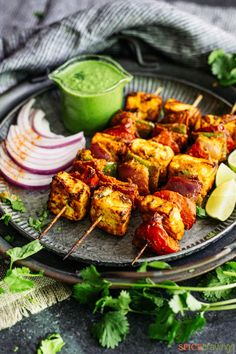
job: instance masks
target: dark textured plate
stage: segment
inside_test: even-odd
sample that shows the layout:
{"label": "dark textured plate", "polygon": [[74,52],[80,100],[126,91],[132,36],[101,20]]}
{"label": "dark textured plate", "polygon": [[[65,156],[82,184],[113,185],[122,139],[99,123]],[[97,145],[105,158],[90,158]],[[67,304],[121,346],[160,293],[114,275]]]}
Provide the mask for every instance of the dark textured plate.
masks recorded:
{"label": "dark textured plate", "polygon": [[[126,236],[122,238],[117,238],[107,234],[97,229],[90,235],[76,252],[71,256],[74,260],[104,265],[117,266],[122,266],[129,265],[131,261],[137,252],[137,249],[133,247],[131,241],[134,230],[140,222],[140,218],[136,212],[132,217],[128,232]],[[140,90],[148,92],[154,92],[158,86],[164,87],[162,94],[165,99],[169,97],[175,97],[186,102],[192,103],[198,94],[202,93],[205,97],[199,106],[203,113],[220,113],[229,111],[231,104],[224,99],[202,88],[180,80],[176,80],[160,75],[154,76],[142,74],[143,75],[135,75],[134,80],[126,87],[126,92],[131,91]],[[167,261],[186,256],[203,248],[220,238],[236,224],[236,210],[226,222],[220,222],[212,220],[199,220],[190,231],[186,232],[181,244],[181,251],[177,253],[163,256],[156,256],[152,254],[147,254],[143,255],[139,262],[154,260],[159,259]],[[3,179],[0,179],[0,192],[9,187],[10,192],[19,195],[25,203],[29,212],[24,214],[13,212],[12,225],[24,235],[32,239],[39,235],[29,226],[27,222],[29,215],[35,216],[37,212],[45,208],[48,195],[48,191],[25,191],[7,184]],[[86,220],[75,223],[62,218],[52,230],[43,238],[42,242],[46,248],[62,255],[66,254],[76,239],[80,237],[90,224],[88,217]],[[53,89],[40,94],[36,95],[36,106],[41,108],[45,111],[52,128],[55,132],[64,133],[64,129],[60,120],[60,111],[58,94],[57,90]],[[0,125],[0,135],[1,139],[5,139],[9,126],[14,122],[16,114],[19,108],[18,107],[8,115]],[[0,203],[0,210],[6,212],[11,212],[10,208]]]}

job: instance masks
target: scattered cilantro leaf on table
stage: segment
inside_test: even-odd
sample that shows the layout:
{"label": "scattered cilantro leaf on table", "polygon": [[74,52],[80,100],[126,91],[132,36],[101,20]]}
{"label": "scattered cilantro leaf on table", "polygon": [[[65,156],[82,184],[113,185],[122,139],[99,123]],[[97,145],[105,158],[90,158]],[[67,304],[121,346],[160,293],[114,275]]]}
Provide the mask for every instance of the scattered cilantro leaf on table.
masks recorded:
{"label": "scattered cilantro leaf on table", "polygon": [[62,347],[66,344],[60,334],[56,333],[49,335],[47,338],[42,340],[40,344],[40,346],[37,351],[37,354],[55,354],[61,351]]}
{"label": "scattered cilantro leaf on table", "polygon": [[23,202],[19,196],[13,194],[9,194],[6,190],[5,192],[0,193],[0,200],[6,204],[7,205],[11,206],[12,210],[22,212],[22,213],[26,212],[26,208]]}
{"label": "scattered cilantro leaf on table", "polygon": [[211,65],[211,69],[213,74],[218,78],[220,84],[224,86],[228,86],[232,85],[236,83],[236,53],[227,53],[222,49],[216,49],[209,55],[208,60],[208,64]]}
{"label": "scattered cilantro leaf on table", "polygon": [[29,217],[28,221],[28,225],[32,227],[37,231],[41,233],[44,226],[45,227],[48,223],[48,211],[46,210],[44,210],[39,216],[38,218]]}
{"label": "scattered cilantro leaf on table", "polygon": [[10,235],[7,235],[4,237],[5,241],[6,241],[10,243],[12,243],[14,240],[14,236]]}
{"label": "scattered cilantro leaf on table", "polygon": [[2,222],[3,220],[3,223],[7,226],[8,226],[10,219],[11,221],[12,215],[10,213],[6,213],[2,215],[0,219]]}
{"label": "scattered cilantro leaf on table", "polygon": [[35,273],[31,273],[30,269],[26,267],[21,267],[23,268],[15,268],[11,270],[8,270],[6,275],[3,280],[6,285],[7,285],[10,292],[13,293],[21,292],[29,290],[33,288],[34,286],[34,281],[24,278],[25,277],[32,277],[43,276],[43,272]]}
{"label": "scattered cilantro leaf on table", "polygon": [[44,12],[40,11],[36,11],[32,13],[34,14],[33,15],[40,20],[44,17],[45,13],[44,15]]}
{"label": "scattered cilantro leaf on table", "polygon": [[143,263],[139,268],[137,271],[140,272],[145,272],[149,269],[147,268],[162,269],[171,269],[171,267],[168,263],[159,261],[154,261],[150,262],[143,262]]}
{"label": "scattered cilantro leaf on table", "polygon": [[129,325],[127,317],[125,313],[118,311],[110,311],[105,314],[100,321],[95,324],[92,328],[92,335],[98,340],[102,347],[114,349],[120,342],[124,340],[125,336],[129,333]]}

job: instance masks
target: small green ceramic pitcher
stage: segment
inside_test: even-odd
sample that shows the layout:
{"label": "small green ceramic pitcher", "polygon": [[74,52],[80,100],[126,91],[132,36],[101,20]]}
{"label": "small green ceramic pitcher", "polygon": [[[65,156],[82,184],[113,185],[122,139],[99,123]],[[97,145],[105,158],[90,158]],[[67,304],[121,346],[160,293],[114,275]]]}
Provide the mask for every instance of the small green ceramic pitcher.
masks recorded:
{"label": "small green ceramic pitcher", "polygon": [[127,72],[116,62],[109,57],[96,55],[83,55],[68,61],[49,75],[49,78],[55,82],[59,87],[61,95],[63,121],[65,126],[69,131],[74,132],[84,131],[85,135],[90,135],[99,130],[104,129],[113,114],[122,107],[123,99],[123,90],[125,85],[132,80],[132,76]]}

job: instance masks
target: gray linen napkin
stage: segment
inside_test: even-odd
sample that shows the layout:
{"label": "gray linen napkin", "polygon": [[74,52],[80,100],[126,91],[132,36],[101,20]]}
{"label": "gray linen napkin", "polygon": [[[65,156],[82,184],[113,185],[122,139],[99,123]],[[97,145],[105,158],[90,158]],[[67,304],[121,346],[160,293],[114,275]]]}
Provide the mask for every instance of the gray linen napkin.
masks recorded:
{"label": "gray linen napkin", "polygon": [[[230,33],[179,9],[177,7],[161,1],[149,0],[119,0],[106,2],[99,1],[93,6],[72,14],[56,22],[48,24],[34,28],[27,27],[21,31],[0,37],[0,56],[2,60],[0,64],[0,93],[23,79],[28,75],[44,73],[48,67],[50,69],[81,53],[93,53],[104,50],[117,42],[117,34],[127,34],[142,40],[167,56],[181,63],[198,67],[206,65],[206,58],[210,51],[216,48],[223,48],[227,51],[236,51],[236,44],[235,37]],[[202,13],[201,7],[198,7],[200,13]],[[183,3],[178,5],[183,8]],[[210,14],[210,9],[205,10]]]}

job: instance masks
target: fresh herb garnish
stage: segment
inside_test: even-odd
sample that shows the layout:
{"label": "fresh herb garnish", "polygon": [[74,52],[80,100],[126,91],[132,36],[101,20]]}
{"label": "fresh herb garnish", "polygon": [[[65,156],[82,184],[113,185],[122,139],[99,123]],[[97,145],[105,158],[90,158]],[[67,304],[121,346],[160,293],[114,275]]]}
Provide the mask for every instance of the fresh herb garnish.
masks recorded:
{"label": "fresh herb garnish", "polygon": [[14,236],[10,235],[6,235],[4,238],[7,242],[12,243],[14,240]]}
{"label": "fresh herb garnish", "polygon": [[35,240],[21,247],[15,247],[10,249],[5,253],[9,256],[10,256],[11,261],[10,264],[10,269],[12,269],[12,266],[14,262],[24,259],[40,251],[44,247],[40,244],[39,240]]}
{"label": "fresh herb garnish", "polygon": [[140,272],[145,272],[149,269],[147,268],[162,269],[170,269],[171,267],[168,263],[159,261],[153,261],[151,262],[143,262],[142,264],[137,271]]}
{"label": "fresh herb garnish", "polygon": [[198,206],[196,206],[196,213],[199,218],[208,218],[208,216],[205,209]]}
{"label": "fresh herb garnish", "polygon": [[218,49],[216,50],[215,50],[209,55],[208,60],[208,64],[211,65],[211,69],[213,74],[217,77],[221,85],[226,86],[232,85],[236,83],[236,54],[234,53],[227,53],[222,49]]}
{"label": "fresh herb garnish", "polygon": [[45,227],[48,223],[48,211],[46,210],[44,210],[39,216],[38,218],[29,217],[28,222],[29,226],[33,227],[36,231],[41,232],[42,232],[43,227]]}
{"label": "fresh herb garnish", "polygon": [[3,221],[6,226],[8,226],[9,222],[12,218],[12,215],[10,213],[6,213],[2,215],[0,219],[2,221]]}
{"label": "fresh herb garnish", "polygon": [[33,288],[34,286],[34,281],[32,280],[26,279],[25,277],[29,278],[30,277],[39,277],[43,276],[43,272],[35,273],[31,273],[30,269],[27,267],[24,267],[20,268],[15,268],[11,270],[10,269],[8,270],[6,275],[3,280],[4,282],[8,287],[8,288],[11,293],[15,293],[29,290]]}
{"label": "fresh herb garnish", "polygon": [[49,335],[47,338],[41,341],[40,346],[37,351],[37,354],[55,354],[61,351],[62,348],[65,344],[60,334],[56,333]]}
{"label": "fresh herb garnish", "polygon": [[85,79],[85,75],[83,71],[81,71],[76,73],[75,72],[74,77],[79,80],[84,80]]}
{"label": "fresh herb garnish", "polygon": [[44,17],[45,13],[44,15],[44,12],[40,11],[36,11],[32,13],[34,14],[33,15],[40,20]]}
{"label": "fresh herb garnish", "polygon": [[[159,284],[153,282],[151,279],[141,280],[135,283],[121,282],[112,283],[107,280],[103,279],[94,266],[87,267],[81,273],[82,283],[74,285],[74,297],[82,304],[86,304],[93,307],[93,313],[99,317],[98,322],[92,326],[92,334],[104,348],[114,348],[125,338],[129,331],[129,326],[128,313],[135,313],[149,315],[151,319],[155,318],[154,322],[149,325],[148,332],[149,338],[167,342],[169,344],[187,342],[194,333],[202,329],[205,325],[206,321],[204,315],[205,311],[236,309],[236,298],[219,302],[203,302],[193,296],[191,291],[201,293],[210,300],[225,298],[226,294],[231,296],[236,286],[236,262],[230,262],[221,267],[218,267],[215,274],[202,286],[181,286],[171,281],[166,281]],[[153,262],[144,265],[143,270],[150,268],[168,269],[168,264],[160,262]],[[117,292],[111,294],[113,285],[120,288],[125,287],[126,291],[122,290],[117,296]],[[211,280],[217,277],[217,281]]]}
{"label": "fresh herb garnish", "polygon": [[9,194],[9,193],[5,191],[6,192],[0,193],[0,200],[10,206],[11,206],[12,210],[22,212],[22,213],[26,212],[26,208],[23,202],[19,196],[13,194]]}

